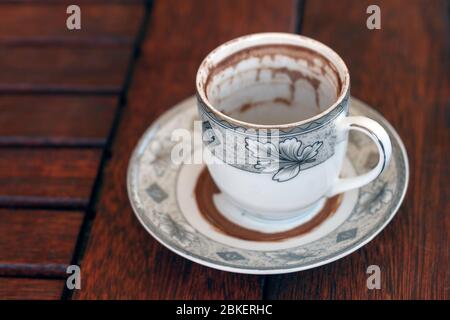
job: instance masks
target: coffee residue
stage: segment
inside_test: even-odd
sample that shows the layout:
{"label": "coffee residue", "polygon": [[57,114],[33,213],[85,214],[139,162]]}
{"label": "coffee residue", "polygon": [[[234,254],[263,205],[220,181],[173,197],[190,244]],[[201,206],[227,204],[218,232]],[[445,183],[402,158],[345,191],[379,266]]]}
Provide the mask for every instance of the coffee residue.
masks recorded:
{"label": "coffee residue", "polygon": [[248,229],[240,226],[232,222],[223,216],[216,207],[213,200],[213,195],[220,192],[215,184],[206,168],[205,168],[199,176],[196,185],[194,193],[197,204],[202,215],[205,219],[219,231],[223,233],[240,239],[254,241],[281,241],[307,233],[318,227],[322,223],[336,212],[342,200],[342,195],[335,196],[327,200],[321,211],[309,221],[292,229],[286,231],[274,233],[266,233]]}
{"label": "coffee residue", "polygon": [[[336,92],[338,96],[341,91],[341,80],[335,66],[329,60],[319,53],[308,48],[292,45],[267,44],[269,45],[265,45],[255,46],[236,52],[220,62],[216,65],[207,67],[209,70],[207,78],[205,82],[205,91],[208,96],[208,88],[213,77],[230,67],[233,67],[243,60],[254,57],[261,59],[268,57],[274,61],[276,55],[287,56],[297,60],[301,60],[305,61],[309,67],[316,66],[315,60],[321,61],[320,74],[325,76],[327,67],[335,76],[337,80],[338,78]],[[287,73],[291,80],[298,79],[299,76],[304,79],[309,78],[314,88],[318,87],[318,84],[315,85],[312,83],[320,80],[309,77],[305,77],[305,75],[291,74],[292,71],[296,73],[300,71],[293,71],[286,68],[280,68],[279,72]],[[259,81],[261,70],[257,70],[256,77],[256,81]]]}
{"label": "coffee residue", "polygon": [[244,104],[239,107],[239,111],[242,113],[247,111],[251,109],[256,106],[257,106],[257,103],[248,103]]}
{"label": "coffee residue", "polygon": [[279,103],[289,106],[291,106],[291,104],[289,100],[281,97],[278,97],[273,100],[275,103]]}
{"label": "coffee residue", "polygon": [[[244,113],[249,110],[264,104],[268,102],[262,101],[264,102],[258,102],[246,103],[242,105],[238,108],[238,110],[240,113]],[[283,104],[289,107],[293,106],[292,105],[291,101],[287,99],[280,97],[273,99],[274,104],[275,103]],[[223,110],[220,111],[223,112],[228,115],[230,115],[230,114]]]}
{"label": "coffee residue", "polygon": [[314,89],[315,95],[315,99],[316,107],[320,110],[319,94],[318,89],[320,85],[320,80],[316,78],[305,75],[303,72],[296,70],[292,70],[284,67],[282,68],[271,68],[272,72],[272,77],[274,77],[278,74],[284,74],[288,76],[290,80],[290,104],[293,105],[295,98],[295,82],[301,79],[306,80]]}

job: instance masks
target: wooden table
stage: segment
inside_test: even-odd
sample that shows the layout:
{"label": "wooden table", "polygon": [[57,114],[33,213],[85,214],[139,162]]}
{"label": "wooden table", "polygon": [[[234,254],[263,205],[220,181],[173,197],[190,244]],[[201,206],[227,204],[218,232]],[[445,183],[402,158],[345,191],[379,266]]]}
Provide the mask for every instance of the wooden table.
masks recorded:
{"label": "wooden table", "polygon": [[[420,1],[375,1],[381,8],[381,30],[368,30],[366,9],[373,1],[210,0],[105,1],[97,0],[70,1],[82,7],[82,30],[70,31],[65,27],[67,1],[29,1],[1,2],[0,10],[0,298],[65,299],[394,299],[448,299],[450,207],[449,168],[450,163],[449,2],[444,0]],[[352,78],[352,94],[374,106],[391,122],[405,142],[409,157],[411,173],[407,196],[396,217],[384,231],[365,247],[339,261],[308,271],[276,276],[239,275],[210,269],[181,258],[163,247],[140,226],[128,203],[125,182],[128,160],[137,140],[152,121],[177,102],[193,94],[196,69],[204,56],[217,45],[236,36],[261,31],[295,32],[318,39],[334,48],[347,62]],[[81,265],[82,289],[73,291],[65,289],[66,269],[69,264]],[[379,265],[382,272],[382,290],[367,290],[366,285],[366,267],[372,264]]]}

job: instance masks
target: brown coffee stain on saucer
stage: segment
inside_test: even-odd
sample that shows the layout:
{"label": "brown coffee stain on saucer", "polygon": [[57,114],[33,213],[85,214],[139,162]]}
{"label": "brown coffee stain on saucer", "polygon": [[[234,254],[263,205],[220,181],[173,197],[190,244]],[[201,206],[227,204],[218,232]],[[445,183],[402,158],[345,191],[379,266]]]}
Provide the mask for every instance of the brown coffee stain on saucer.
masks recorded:
{"label": "brown coffee stain on saucer", "polygon": [[230,221],[221,214],[216,207],[213,201],[213,195],[220,192],[211,177],[206,167],[199,176],[195,188],[194,193],[197,204],[202,215],[205,219],[219,231],[228,235],[245,240],[256,241],[281,241],[310,232],[317,227],[336,212],[342,200],[342,196],[338,195],[327,200],[322,210],[312,219],[306,223],[286,231],[274,233],[266,233],[244,228]]}

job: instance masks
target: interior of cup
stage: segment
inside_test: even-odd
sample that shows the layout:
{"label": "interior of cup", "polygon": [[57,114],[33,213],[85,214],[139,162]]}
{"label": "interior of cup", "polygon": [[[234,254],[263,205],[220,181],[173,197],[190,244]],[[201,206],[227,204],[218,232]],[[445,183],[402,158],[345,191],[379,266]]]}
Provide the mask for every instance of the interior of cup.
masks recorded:
{"label": "interior of cup", "polygon": [[321,43],[308,38],[289,34],[267,33],[269,34],[256,34],[232,40],[211,52],[202,64],[197,75],[197,85],[200,96],[207,102],[208,106],[216,112],[238,121],[259,125],[279,125],[308,120],[323,113],[332,108],[345,93],[348,83],[348,74],[346,66],[337,54],[329,48]]}

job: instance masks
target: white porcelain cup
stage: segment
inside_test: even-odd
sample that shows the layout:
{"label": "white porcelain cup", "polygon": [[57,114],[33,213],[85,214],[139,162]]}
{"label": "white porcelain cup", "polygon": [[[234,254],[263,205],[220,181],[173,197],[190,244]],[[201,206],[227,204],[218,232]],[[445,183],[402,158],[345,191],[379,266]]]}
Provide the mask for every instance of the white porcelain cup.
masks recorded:
{"label": "white porcelain cup", "polygon": [[[388,163],[391,155],[391,143],[387,133],[377,122],[362,116],[348,116],[350,89],[350,81],[348,69],[338,54],[324,44],[303,36],[281,33],[261,33],[241,37],[230,41],[213,50],[200,65],[196,80],[199,113],[203,122],[204,144],[216,161],[207,163],[209,172],[222,194],[217,200],[217,205],[222,207],[224,215],[245,227],[250,227],[248,217],[269,224],[281,221],[292,221],[292,226],[306,216],[310,218],[320,211],[326,198],[367,184],[380,175]],[[346,178],[339,177],[346,151],[349,130],[357,130],[368,136],[378,146],[379,160],[373,169],[356,177]]]}

